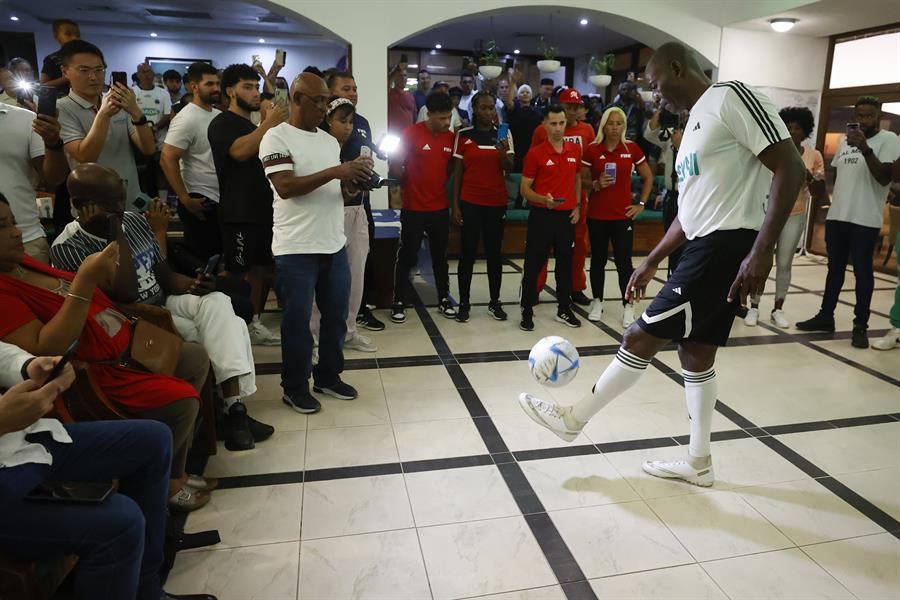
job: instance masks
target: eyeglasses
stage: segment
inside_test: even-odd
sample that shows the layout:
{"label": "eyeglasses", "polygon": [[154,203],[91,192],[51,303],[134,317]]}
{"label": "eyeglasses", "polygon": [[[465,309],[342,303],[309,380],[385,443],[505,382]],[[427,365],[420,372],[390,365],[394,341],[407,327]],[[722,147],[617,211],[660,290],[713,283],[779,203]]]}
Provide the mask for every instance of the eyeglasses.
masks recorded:
{"label": "eyeglasses", "polygon": [[81,76],[93,76],[98,78],[102,78],[107,70],[107,67],[103,66],[104,67],[77,67],[73,70]]}
{"label": "eyeglasses", "polygon": [[318,107],[327,108],[328,102],[328,97],[324,96],[314,96],[301,92],[297,92],[302,96],[306,97]]}

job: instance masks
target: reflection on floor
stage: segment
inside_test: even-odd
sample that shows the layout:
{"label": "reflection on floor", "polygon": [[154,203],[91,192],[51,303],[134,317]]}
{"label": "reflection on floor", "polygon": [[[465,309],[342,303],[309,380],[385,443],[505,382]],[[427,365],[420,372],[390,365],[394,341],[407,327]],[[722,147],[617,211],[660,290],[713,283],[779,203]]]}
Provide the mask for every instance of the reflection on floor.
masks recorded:
{"label": "reflection on floor", "polygon": [[[415,283],[427,306],[408,311],[408,322],[369,335],[379,350],[374,355],[348,351],[345,378],[361,392],[353,403],[324,398],[322,412],[306,418],[280,404],[280,348],[255,348],[260,373],[258,393],[248,401],[252,414],[278,428],[273,438],[249,452],[231,453],[222,448],[209,461],[205,473],[224,478],[210,505],[188,517],[187,531],[218,529],[223,540],[218,546],[179,553],[166,588],[174,594],[204,589],[224,600],[492,598],[496,600],[584,598],[850,598],[888,600],[900,597],[900,351],[853,350],[849,342],[853,294],[850,274],[837,311],[837,334],[805,334],[768,325],[772,296],[764,296],[759,327],[749,328],[735,321],[732,344],[719,354],[720,406],[714,420],[713,453],[718,480],[711,490],[647,477],[639,467],[644,458],[682,455],[688,426],[675,351],[663,352],[636,388],[606,408],[571,445],[538,428],[520,412],[514,400],[519,390],[549,393],[532,381],[524,363],[528,348],[542,335],[562,334],[580,347],[582,368],[572,385],[551,392],[562,403],[576,402],[612,358],[622,331],[614,272],[606,278],[604,322],[571,330],[553,322],[553,295],[544,291],[532,334],[518,331],[516,301],[522,260],[510,260],[505,268],[501,299],[510,306],[510,322],[496,322],[486,313],[487,283],[483,262],[475,266],[472,320],[464,325],[442,318],[434,308],[434,294],[421,278]],[[798,257],[786,310],[792,322],[814,315],[826,275],[818,262]],[[873,337],[887,328],[895,280],[878,274],[871,324]],[[263,315],[269,326],[279,326],[278,312]]]}

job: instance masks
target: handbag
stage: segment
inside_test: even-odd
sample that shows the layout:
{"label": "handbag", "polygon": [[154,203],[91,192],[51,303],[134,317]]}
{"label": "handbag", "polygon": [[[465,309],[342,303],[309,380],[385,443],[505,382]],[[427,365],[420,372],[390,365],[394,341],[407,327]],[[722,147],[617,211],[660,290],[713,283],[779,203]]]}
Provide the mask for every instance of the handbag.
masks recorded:
{"label": "handbag", "polygon": [[141,368],[156,374],[173,376],[179,359],[183,343],[182,338],[178,335],[160,327],[142,318],[133,318],[132,323],[132,332],[130,344],[122,363],[127,366]]}

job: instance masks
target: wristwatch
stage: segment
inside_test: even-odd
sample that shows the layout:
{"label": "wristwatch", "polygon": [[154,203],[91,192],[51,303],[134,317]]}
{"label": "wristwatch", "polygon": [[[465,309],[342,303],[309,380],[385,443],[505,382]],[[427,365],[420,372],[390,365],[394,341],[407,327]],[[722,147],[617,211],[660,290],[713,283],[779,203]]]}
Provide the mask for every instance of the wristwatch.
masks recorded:
{"label": "wristwatch", "polygon": [[140,119],[136,120],[132,120],[132,124],[135,126],[141,126],[146,124],[149,122],[147,117],[145,116],[147,115],[142,115]]}
{"label": "wristwatch", "polygon": [[639,201],[638,204],[643,207],[645,206],[646,202],[647,201]]}

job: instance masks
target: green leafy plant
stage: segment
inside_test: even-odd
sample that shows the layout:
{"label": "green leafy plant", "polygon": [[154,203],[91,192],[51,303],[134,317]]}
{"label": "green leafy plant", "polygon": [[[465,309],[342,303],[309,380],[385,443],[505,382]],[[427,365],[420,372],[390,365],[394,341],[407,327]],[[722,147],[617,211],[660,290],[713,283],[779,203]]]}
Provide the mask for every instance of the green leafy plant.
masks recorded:
{"label": "green leafy plant", "polygon": [[494,40],[490,40],[485,44],[484,48],[480,54],[480,60],[483,65],[500,65],[501,63],[499,56],[499,48],[497,42]]}
{"label": "green leafy plant", "polygon": [[557,47],[551,45],[547,42],[543,36],[540,39],[538,46],[539,51],[543,54],[545,60],[556,60],[559,52]]}
{"label": "green leafy plant", "polygon": [[609,53],[601,57],[591,56],[589,63],[590,67],[594,74],[599,75],[607,75],[611,72],[615,58],[614,54]]}

